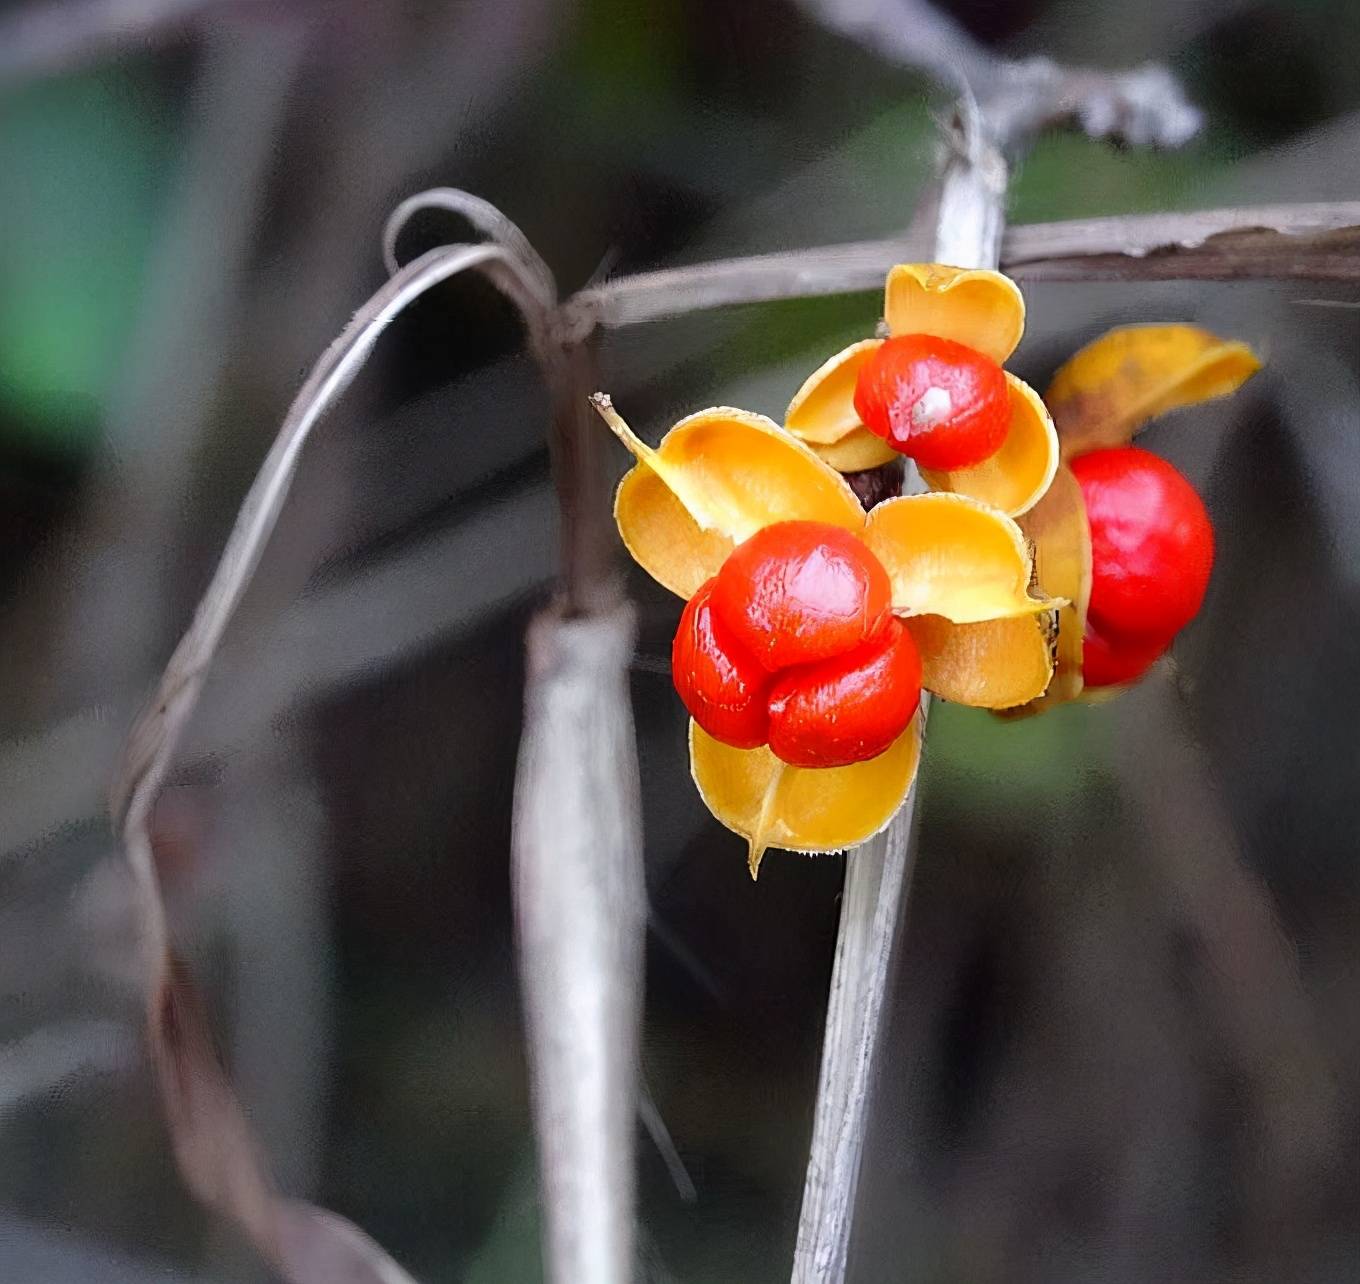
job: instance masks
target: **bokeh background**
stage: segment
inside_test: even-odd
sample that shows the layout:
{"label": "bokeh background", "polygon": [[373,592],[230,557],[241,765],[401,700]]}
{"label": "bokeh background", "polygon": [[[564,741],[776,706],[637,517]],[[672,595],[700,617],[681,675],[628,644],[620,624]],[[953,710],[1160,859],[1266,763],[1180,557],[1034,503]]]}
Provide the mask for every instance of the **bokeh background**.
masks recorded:
{"label": "bokeh background", "polygon": [[[422,186],[456,184],[493,200],[522,225],[568,289],[613,272],[900,232],[930,178],[940,86],[823,25],[824,0],[438,0],[298,2],[16,0],[0,9],[0,1272],[5,1281],[257,1281],[267,1277],[236,1236],[198,1211],[177,1180],[144,1057],[129,890],[102,808],[113,755],[203,588],[238,503],[307,367],[383,275],[377,239],[387,209]],[[1113,323],[1189,319],[1258,346],[1268,367],[1232,400],[1170,416],[1145,438],[1202,488],[1217,526],[1220,555],[1204,613],[1135,695],[1018,724],[942,705],[932,713],[916,872],[852,1253],[854,1284],[1179,1280],[1330,1284],[1360,1279],[1360,736],[1360,311],[1353,291],[1295,283],[1035,288],[1017,371],[1040,387],[1063,357]],[[297,486],[211,680],[155,826],[176,930],[205,983],[222,1048],[282,1185],[353,1217],[424,1281],[540,1279],[534,1169],[511,942],[507,850],[526,620],[549,594],[556,561],[543,397],[510,310],[475,279],[442,286],[392,327],[365,374],[307,451]],[[640,1130],[645,1279],[720,1284],[786,1280],[803,1177],[843,861],[773,855],[753,887],[737,840],[710,821],[693,792],[665,656],[679,605],[637,578],[643,625],[634,675],[651,907],[643,1074],[683,1170]],[[1208,115],[1202,135],[1179,153],[1122,152],[1072,136],[1043,136],[1015,178],[1012,220],[1356,196],[1360,183],[1360,7],[1348,0],[953,0],[947,11],[995,53],[1120,66],[1165,59]],[[632,421],[654,436],[682,412],[721,402],[778,414],[808,368],[873,324],[878,300],[867,294],[706,314],[614,334],[603,353],[606,382]],[[410,253],[454,233],[432,213],[405,236]]]}

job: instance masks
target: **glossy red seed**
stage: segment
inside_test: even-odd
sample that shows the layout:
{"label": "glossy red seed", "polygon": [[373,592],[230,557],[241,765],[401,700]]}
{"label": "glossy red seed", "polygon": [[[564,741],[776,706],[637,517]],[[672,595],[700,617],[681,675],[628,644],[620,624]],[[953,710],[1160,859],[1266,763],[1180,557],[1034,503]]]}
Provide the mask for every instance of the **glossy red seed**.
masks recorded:
{"label": "glossy red seed", "polygon": [[1003,445],[1009,425],[1011,400],[1002,367],[978,351],[951,340],[924,335],[906,335],[887,339],[859,373],[854,400],[855,408],[866,428],[924,468],[945,471],[968,468],[990,458]]}
{"label": "glossy red seed", "polygon": [[1073,458],[1071,467],[1082,489],[1092,540],[1092,581],[1089,616],[1094,632],[1114,642],[1168,642],[1200,609],[1213,563],[1213,532],[1206,509],[1192,486],[1170,463],[1142,449],[1127,447],[1096,451]]}
{"label": "glossy red seed", "polygon": [[892,587],[883,566],[857,536],[839,527],[811,521],[788,521],[765,527],[736,548],[727,558],[713,582],[712,608],[739,643],[770,671],[824,659],[848,650],[876,634],[888,618]]}
{"label": "glossy red seed", "polygon": [[711,609],[710,598],[715,580],[709,579],[690,600],[682,614],[672,647],[672,673],[674,685],[689,713],[702,728],[719,741],[740,748],[753,748],[766,743],[768,732],[767,696],[773,677],[737,642]]}
{"label": "glossy red seed", "polygon": [[1088,627],[1083,644],[1083,681],[1086,686],[1094,688],[1126,684],[1140,678],[1165,651],[1170,641],[1137,639],[1108,640]]}
{"label": "glossy red seed", "polygon": [[884,752],[906,729],[919,706],[922,664],[911,636],[898,620],[891,618],[880,636],[845,654],[817,663],[788,670],[776,679],[769,698],[769,742],[771,750],[786,763],[802,767],[833,767],[866,760]]}

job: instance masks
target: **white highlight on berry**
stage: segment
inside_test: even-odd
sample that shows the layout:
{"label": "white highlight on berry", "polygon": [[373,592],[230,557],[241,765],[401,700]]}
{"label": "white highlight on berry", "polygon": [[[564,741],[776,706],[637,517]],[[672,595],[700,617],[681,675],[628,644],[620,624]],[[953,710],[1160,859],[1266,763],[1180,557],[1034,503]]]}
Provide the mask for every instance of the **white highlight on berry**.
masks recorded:
{"label": "white highlight on berry", "polygon": [[911,421],[914,428],[933,428],[948,419],[952,412],[952,399],[947,389],[931,385],[911,407]]}

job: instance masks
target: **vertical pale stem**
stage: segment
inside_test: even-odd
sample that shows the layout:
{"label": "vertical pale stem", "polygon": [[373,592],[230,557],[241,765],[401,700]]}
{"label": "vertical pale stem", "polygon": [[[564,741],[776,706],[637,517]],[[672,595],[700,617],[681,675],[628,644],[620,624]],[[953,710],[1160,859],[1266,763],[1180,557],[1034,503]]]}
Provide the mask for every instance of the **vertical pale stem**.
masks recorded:
{"label": "vertical pale stem", "polygon": [[882,1007],[898,925],[905,903],[913,854],[912,835],[916,796],[914,787],[902,809],[884,832],[849,852],[828,1008],[810,1158],[806,1174],[793,1273],[794,1284],[839,1284],[845,1277],[855,1197],[860,1170],[871,1085],[880,1033]]}
{"label": "vertical pale stem", "polygon": [[534,344],[552,397],[551,461],[559,500],[563,591],[559,605],[538,616],[529,632],[524,725],[516,780],[512,855],[519,972],[522,989],[540,1179],[545,1277],[552,1284],[628,1284],[633,1279],[635,1198],[634,1144],[639,1096],[638,1069],[643,985],[645,910],[639,774],[628,686],[635,622],[613,570],[617,543],[610,516],[607,434],[601,433],[589,400],[596,381],[590,345],[568,342],[553,325]]}
{"label": "vertical pale stem", "polygon": [[[852,1226],[888,979],[907,899],[914,853],[912,840],[916,787],[888,829],[849,853],[825,1030],[813,1132],[795,1252],[792,1284],[841,1284],[845,1280]],[[999,149],[975,127],[968,138],[955,140],[942,175],[935,247],[935,261],[959,267],[997,267],[1002,239],[1007,168]]]}
{"label": "vertical pale stem", "polygon": [[626,674],[635,636],[631,608],[619,606],[606,613],[570,619],[550,611],[534,622],[528,641],[525,721],[517,775],[512,853],[518,945],[541,1180],[546,1278],[554,1284],[630,1284],[633,1274],[635,1180],[634,1155],[645,911],[637,764]]}
{"label": "vertical pale stem", "polygon": [[994,269],[998,267],[1005,222],[1005,199],[1009,168],[997,145],[976,124],[969,134],[951,139],[951,150],[942,175],[935,246],[935,261],[957,267]]}

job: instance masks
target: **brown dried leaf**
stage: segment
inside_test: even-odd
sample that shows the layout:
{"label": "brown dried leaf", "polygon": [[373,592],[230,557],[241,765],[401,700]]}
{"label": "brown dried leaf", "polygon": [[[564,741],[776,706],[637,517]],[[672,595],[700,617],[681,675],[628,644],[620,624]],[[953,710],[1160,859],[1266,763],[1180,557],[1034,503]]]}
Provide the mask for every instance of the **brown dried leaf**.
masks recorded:
{"label": "brown dried leaf", "polygon": [[1057,371],[1044,399],[1056,423],[1064,459],[1095,449],[1126,445],[1150,419],[1171,410],[1230,394],[1260,368],[1260,361],[1246,344],[1222,339],[1198,327],[1182,324],[1152,324],[1115,328],[1080,350]]}

